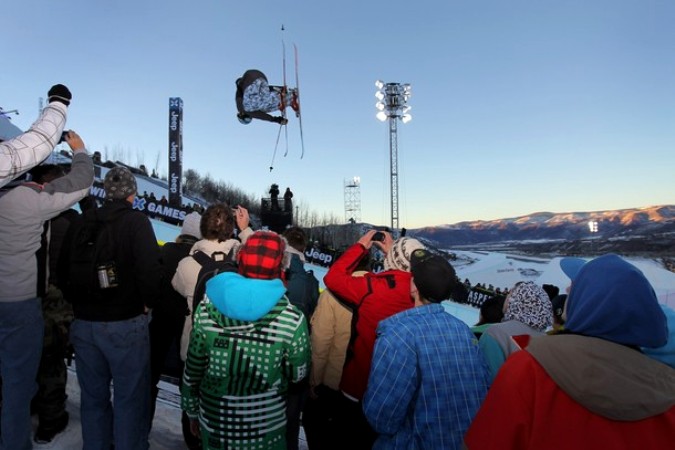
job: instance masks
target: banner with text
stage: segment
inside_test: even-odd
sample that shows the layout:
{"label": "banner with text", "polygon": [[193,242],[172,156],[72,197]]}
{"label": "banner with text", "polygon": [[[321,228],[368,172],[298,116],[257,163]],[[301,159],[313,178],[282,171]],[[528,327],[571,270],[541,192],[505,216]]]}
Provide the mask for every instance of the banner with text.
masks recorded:
{"label": "banner with text", "polygon": [[182,141],[183,119],[183,103],[181,98],[175,97],[169,98],[169,159],[168,163],[169,173],[168,177],[169,189],[169,197],[168,195],[169,204],[173,207],[180,207],[182,202],[182,163],[183,145]]}
{"label": "banner with text", "polygon": [[[134,199],[133,208],[143,212],[150,217],[159,220],[176,225],[182,222],[187,214],[193,210],[183,207],[175,207],[165,201],[155,200],[148,197],[138,196]],[[90,190],[90,194],[100,200],[105,200],[105,191],[102,182],[96,180]]]}

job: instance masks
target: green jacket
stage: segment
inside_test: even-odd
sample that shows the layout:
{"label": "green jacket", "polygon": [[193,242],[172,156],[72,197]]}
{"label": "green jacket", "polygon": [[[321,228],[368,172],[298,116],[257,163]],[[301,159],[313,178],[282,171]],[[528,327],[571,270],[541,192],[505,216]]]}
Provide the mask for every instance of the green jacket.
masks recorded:
{"label": "green jacket", "polygon": [[199,418],[204,448],[225,448],[229,445],[238,448],[261,448],[268,449],[285,448],[285,401],[288,383],[301,381],[307,374],[311,355],[306,317],[283,296],[285,289],[281,280],[259,280],[245,278],[235,273],[223,273],[211,279],[207,284],[207,295],[196,310],[181,390],[182,407],[191,418]]}

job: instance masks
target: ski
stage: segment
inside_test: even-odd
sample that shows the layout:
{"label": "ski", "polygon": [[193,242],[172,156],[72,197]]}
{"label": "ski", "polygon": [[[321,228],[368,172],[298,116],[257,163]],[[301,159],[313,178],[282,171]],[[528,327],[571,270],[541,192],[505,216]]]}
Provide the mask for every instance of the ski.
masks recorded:
{"label": "ski", "polygon": [[[287,126],[281,123],[279,128],[272,158],[269,169],[271,173],[272,169],[273,171],[274,162],[278,148],[280,138],[281,134],[281,129],[284,128],[285,134],[286,149],[285,150],[284,157],[286,157],[288,153],[288,133]],[[287,90],[286,72],[286,63],[285,42],[282,38],[282,90],[285,91]],[[280,95],[281,100],[279,109],[283,118],[287,119],[286,109],[285,104],[284,95],[283,91]],[[282,31],[284,30],[282,25]]]}
{"label": "ski", "polygon": [[297,45],[293,43],[294,51],[295,72],[296,84],[296,88],[295,101],[296,105],[295,112],[299,122],[299,126],[301,145],[301,160],[304,156],[304,142],[302,122],[300,103],[299,84],[299,74],[298,65],[299,67],[298,58],[298,52]]}
{"label": "ski", "polygon": [[[288,153],[288,135],[287,124],[286,103],[285,97],[287,94],[286,64],[285,42],[282,38],[282,66],[283,64],[282,72],[283,70],[282,77],[283,89],[280,97],[281,99],[281,113],[286,122],[286,124],[280,126],[284,127],[286,148],[285,149],[284,157],[286,157]],[[284,29],[282,24],[282,26],[282,32]]]}

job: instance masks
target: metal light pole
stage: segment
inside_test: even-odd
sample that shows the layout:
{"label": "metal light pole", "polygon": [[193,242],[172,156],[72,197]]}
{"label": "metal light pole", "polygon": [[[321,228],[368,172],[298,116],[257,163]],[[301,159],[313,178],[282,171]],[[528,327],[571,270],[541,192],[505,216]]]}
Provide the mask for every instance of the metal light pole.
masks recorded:
{"label": "metal light pole", "polygon": [[376,107],[379,111],[376,116],[379,120],[384,121],[389,120],[390,154],[390,160],[391,166],[390,170],[391,186],[391,227],[393,231],[399,228],[398,200],[398,165],[397,156],[398,152],[397,131],[397,120],[400,119],[404,124],[410,121],[412,117],[408,113],[411,108],[407,103],[411,95],[411,85],[398,83],[385,83],[379,80],[375,84],[378,89],[375,95],[378,100]]}
{"label": "metal light pole", "polygon": [[590,220],[588,223],[589,230],[591,234],[591,253],[594,253],[593,249],[594,245],[593,246],[594,241],[593,238],[594,234],[598,232],[598,222],[595,220]]}

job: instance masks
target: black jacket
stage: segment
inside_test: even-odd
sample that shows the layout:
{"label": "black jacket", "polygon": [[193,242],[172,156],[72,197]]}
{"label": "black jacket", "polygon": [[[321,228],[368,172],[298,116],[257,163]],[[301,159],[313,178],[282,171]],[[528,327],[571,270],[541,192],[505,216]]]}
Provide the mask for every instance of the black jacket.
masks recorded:
{"label": "black jacket", "polygon": [[[66,290],[67,300],[72,301],[75,319],[104,322],[125,320],[143,314],[145,306],[152,308],[159,302],[161,273],[159,250],[153,228],[147,216],[141,212],[133,209],[131,204],[124,200],[107,201],[95,212],[103,220],[115,219],[112,228],[119,287],[112,291],[112,295],[104,298],[94,298]],[[68,268],[73,237],[78,235],[84,226],[84,216],[81,215],[73,221],[69,229],[62,249],[59,280],[65,280],[66,286],[69,277]]]}
{"label": "black jacket", "polygon": [[190,239],[182,239],[177,242],[169,242],[163,245],[160,251],[162,272],[161,293],[161,302],[153,311],[153,317],[162,316],[179,316],[186,317],[189,313],[187,303],[187,299],[176,291],[170,283],[177,269],[178,264],[183,258],[188,256],[192,247],[197,240],[195,237]]}

